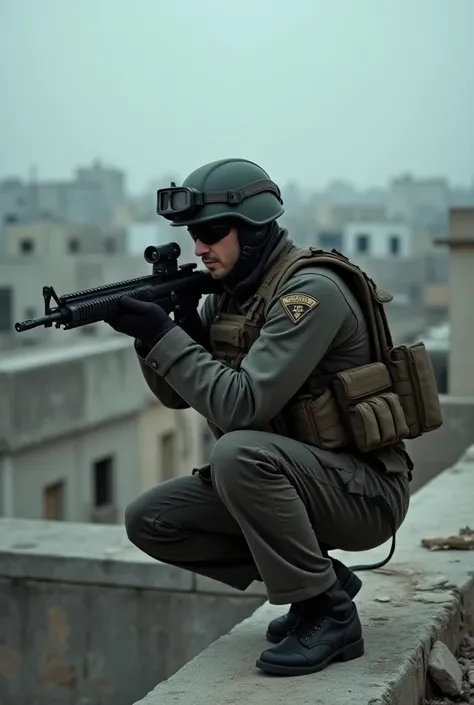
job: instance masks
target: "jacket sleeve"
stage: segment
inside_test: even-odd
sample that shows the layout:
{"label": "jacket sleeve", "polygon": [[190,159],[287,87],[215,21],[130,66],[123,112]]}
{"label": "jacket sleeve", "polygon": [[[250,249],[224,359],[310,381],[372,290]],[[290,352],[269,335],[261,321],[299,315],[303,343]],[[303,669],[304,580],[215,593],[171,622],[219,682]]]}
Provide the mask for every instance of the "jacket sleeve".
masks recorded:
{"label": "jacket sleeve", "polygon": [[[146,353],[143,353],[135,340],[135,351],[137,355],[141,371],[149,389],[156,398],[166,407],[172,409],[187,409],[191,405],[183,399],[164,378],[154,369],[146,363]],[[204,327],[208,327],[212,318],[214,306],[210,295],[205,300],[200,313]]]}
{"label": "jacket sleeve", "polygon": [[140,352],[139,348],[135,344],[135,349],[138,359],[141,371],[148,387],[154,396],[166,407],[172,409],[187,409],[190,405],[182,399],[182,397],[154,370],[146,364],[145,359]]}
{"label": "jacket sleeve", "polygon": [[170,331],[159,341],[146,358],[145,364],[153,367],[188,404],[223,431],[260,428],[276,415],[298,390],[331,347],[336,337],[354,325],[354,313],[343,292],[332,278],[306,270],[293,276],[267,305],[265,321],[258,338],[244,359],[239,370],[235,370],[214,359],[205,349],[195,343],[178,327]]}

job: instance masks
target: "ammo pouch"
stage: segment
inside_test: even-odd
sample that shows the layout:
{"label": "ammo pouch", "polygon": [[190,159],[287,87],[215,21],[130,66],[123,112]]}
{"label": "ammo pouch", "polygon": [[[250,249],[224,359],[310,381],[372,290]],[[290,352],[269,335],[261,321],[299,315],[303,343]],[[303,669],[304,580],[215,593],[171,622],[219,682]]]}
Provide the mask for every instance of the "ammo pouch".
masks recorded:
{"label": "ammo pouch", "polygon": [[354,449],[364,453],[391,446],[405,439],[412,439],[440,427],[443,421],[436,383],[430,358],[422,342],[412,345],[403,345],[392,348],[389,354],[388,367],[381,361],[350,369],[334,375],[330,384],[319,396],[298,397],[292,404],[288,420],[292,436],[303,442],[329,450]]}
{"label": "ammo pouch", "polygon": [[364,453],[393,445],[407,437],[409,430],[399,398],[393,391],[389,371],[383,363],[377,362],[343,371],[334,376],[329,386],[317,397],[309,395],[297,398],[291,405],[290,419],[294,427],[290,429],[294,437],[303,442],[328,450],[355,449]]}
{"label": "ammo pouch", "polygon": [[409,436],[409,431],[400,401],[396,393],[392,389],[392,383],[388,369],[383,363],[377,362],[344,371],[335,375],[332,385],[333,390],[352,441],[351,445],[361,452],[365,453],[396,444]]}
{"label": "ammo pouch", "polygon": [[412,439],[440,427],[443,422],[442,414],[435,377],[431,361],[423,343],[419,342],[415,344],[395,346],[390,350],[388,364],[393,385],[393,389],[400,401],[409,431],[407,438]]}

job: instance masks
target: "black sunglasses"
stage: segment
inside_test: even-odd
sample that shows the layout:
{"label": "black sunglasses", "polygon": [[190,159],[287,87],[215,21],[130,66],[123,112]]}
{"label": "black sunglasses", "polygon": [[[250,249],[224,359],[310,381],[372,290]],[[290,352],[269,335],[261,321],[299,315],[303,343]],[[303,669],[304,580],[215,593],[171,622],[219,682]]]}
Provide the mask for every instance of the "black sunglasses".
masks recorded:
{"label": "black sunglasses", "polygon": [[200,225],[188,226],[188,231],[194,241],[199,240],[205,244],[212,245],[216,243],[228,235],[232,227],[232,225],[228,223],[208,223]]}

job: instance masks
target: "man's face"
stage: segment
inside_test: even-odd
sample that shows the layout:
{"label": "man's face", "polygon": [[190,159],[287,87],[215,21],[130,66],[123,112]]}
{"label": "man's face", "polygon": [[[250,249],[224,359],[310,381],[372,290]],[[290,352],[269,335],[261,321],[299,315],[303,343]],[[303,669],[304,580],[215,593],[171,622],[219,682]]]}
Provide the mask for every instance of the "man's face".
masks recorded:
{"label": "man's face", "polygon": [[[240,247],[238,237],[238,232],[235,227],[231,227],[226,235],[210,245],[210,240],[212,240],[212,226],[208,227],[211,237],[206,237],[206,232],[204,224],[199,230],[188,228],[195,242],[195,255],[200,258],[214,279],[221,279],[227,276],[234,267],[240,256]],[[198,236],[201,235],[206,242],[205,242]]]}

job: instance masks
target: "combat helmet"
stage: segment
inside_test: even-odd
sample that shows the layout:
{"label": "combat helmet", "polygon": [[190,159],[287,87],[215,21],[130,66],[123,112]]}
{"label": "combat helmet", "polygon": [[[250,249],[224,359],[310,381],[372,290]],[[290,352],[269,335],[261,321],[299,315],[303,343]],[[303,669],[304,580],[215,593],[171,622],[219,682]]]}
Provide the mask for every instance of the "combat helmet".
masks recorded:
{"label": "combat helmet", "polygon": [[251,227],[260,228],[274,221],[284,213],[283,203],[279,187],[271,179],[265,170],[252,161],[240,158],[228,158],[206,164],[193,171],[184,181],[181,188],[172,183],[170,187],[158,190],[157,195],[157,213],[170,221],[173,227],[193,226],[229,218],[241,221]]}

